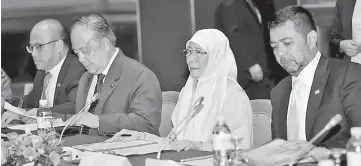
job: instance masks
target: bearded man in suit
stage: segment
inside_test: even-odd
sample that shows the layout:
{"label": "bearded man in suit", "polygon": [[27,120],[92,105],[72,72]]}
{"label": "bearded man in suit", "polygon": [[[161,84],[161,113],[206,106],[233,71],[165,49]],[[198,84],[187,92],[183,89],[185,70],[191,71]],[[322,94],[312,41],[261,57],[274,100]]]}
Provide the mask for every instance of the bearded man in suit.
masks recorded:
{"label": "bearded man in suit", "polygon": [[289,6],[282,9],[275,14],[271,20],[269,25],[270,31],[270,43],[274,53],[278,62],[290,75],[284,79],[272,90],[271,97],[272,106],[273,110],[272,115],[272,130],[273,138],[281,138],[290,141],[295,141],[299,145],[300,141],[306,144],[318,133],[322,130],[329,120],[337,114],[341,115],[342,121],[314,142],[315,149],[310,152],[318,158],[327,156],[327,148],[344,148],[350,136],[350,128],[354,126],[361,126],[361,99],[359,96],[361,93],[361,78],[359,75],[361,68],[359,64],[337,59],[330,59],[320,53],[317,46],[317,33],[314,19],[310,12],[305,8],[298,6]]}

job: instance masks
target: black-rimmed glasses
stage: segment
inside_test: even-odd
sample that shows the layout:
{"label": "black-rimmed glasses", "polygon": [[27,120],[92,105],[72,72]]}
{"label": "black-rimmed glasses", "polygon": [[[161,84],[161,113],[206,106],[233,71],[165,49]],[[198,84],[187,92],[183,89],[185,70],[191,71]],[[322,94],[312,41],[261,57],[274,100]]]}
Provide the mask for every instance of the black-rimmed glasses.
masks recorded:
{"label": "black-rimmed glasses", "polygon": [[30,53],[33,53],[35,49],[40,52],[42,51],[43,47],[44,46],[60,40],[64,40],[62,39],[56,39],[58,40],[54,40],[43,44],[38,44],[26,46],[26,50]]}
{"label": "black-rimmed glasses", "polygon": [[187,55],[191,54],[200,55],[207,54],[207,52],[203,52],[198,50],[185,49],[181,52],[183,52],[183,54],[187,56]]}

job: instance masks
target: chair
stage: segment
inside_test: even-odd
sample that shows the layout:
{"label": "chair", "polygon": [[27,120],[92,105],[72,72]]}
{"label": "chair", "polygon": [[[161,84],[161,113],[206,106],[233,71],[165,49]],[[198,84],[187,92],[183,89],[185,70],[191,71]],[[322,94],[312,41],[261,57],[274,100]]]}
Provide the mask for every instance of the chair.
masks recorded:
{"label": "chair", "polygon": [[175,91],[164,91],[166,92],[162,92],[162,104],[161,121],[159,129],[160,136],[163,137],[167,137],[167,136],[170,132],[172,128],[172,124],[171,119],[172,113],[175,107],[178,100],[179,92]]}
{"label": "chair", "polygon": [[266,99],[256,99],[251,101],[253,116],[253,147],[258,147],[272,140],[271,125],[272,117],[271,119],[272,111],[272,106],[270,100]]}

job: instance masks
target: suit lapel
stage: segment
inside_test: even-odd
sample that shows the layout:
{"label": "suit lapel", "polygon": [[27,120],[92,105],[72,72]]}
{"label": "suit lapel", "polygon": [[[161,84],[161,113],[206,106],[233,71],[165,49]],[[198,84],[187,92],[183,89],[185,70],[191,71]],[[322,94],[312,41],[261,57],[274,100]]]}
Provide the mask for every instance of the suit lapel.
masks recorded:
{"label": "suit lapel", "polygon": [[34,87],[34,94],[37,94],[33,96],[35,96],[34,102],[35,100],[37,104],[36,105],[40,104],[39,103],[39,101],[41,98],[43,90],[44,78],[45,80],[44,76],[45,78],[45,71],[38,71],[38,75],[39,75],[37,80],[34,80],[34,86],[38,85],[37,84],[38,81],[39,87],[39,88]]}
{"label": "suit lapel", "polygon": [[119,52],[117,56],[115,58],[113,62],[110,67],[101,90],[97,107],[95,114],[99,115],[100,114],[101,114],[103,109],[102,109],[105,103],[111,94],[115,89],[118,86],[121,73],[122,63],[122,57],[124,56],[120,49]]}
{"label": "suit lapel", "polygon": [[312,85],[310,92],[307,108],[306,117],[306,134],[307,140],[310,140],[312,137],[311,133],[313,125],[315,121],[316,116],[317,116],[320,104],[324,93],[323,94],[325,87],[330,71],[327,67],[328,65],[328,59],[322,56],[321,57],[315,73]]}
{"label": "suit lapel", "polygon": [[292,89],[292,81],[291,76],[288,76],[285,81],[285,82],[284,86],[282,86],[284,89],[280,95],[280,107],[278,111],[279,111],[278,120],[277,120],[279,132],[279,137],[283,139],[287,139],[287,125],[284,124],[287,124],[287,117],[290,94]]}
{"label": "suit lapel", "polygon": [[65,59],[58,76],[57,80],[56,87],[54,95],[54,102],[53,100],[54,104],[59,93],[59,87],[60,89],[63,85],[63,81],[67,72],[71,62],[70,55],[68,54]]}

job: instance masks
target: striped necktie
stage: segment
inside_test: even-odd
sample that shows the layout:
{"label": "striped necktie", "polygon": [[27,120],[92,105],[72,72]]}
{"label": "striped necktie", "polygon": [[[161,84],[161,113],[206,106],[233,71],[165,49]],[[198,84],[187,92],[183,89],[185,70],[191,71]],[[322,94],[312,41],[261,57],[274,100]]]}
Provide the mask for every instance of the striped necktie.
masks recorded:
{"label": "striped necktie", "polygon": [[42,97],[40,98],[43,100],[47,100],[48,105],[49,103],[49,98],[51,98],[47,95],[49,94],[48,91],[49,84],[52,77],[52,74],[51,73],[47,71],[48,72],[45,72],[44,80],[43,85]]}
{"label": "striped necktie", "polygon": [[[99,93],[103,84],[103,83],[105,76],[104,74],[101,74],[97,75],[97,81],[95,89],[94,94]],[[95,109],[98,103],[98,100],[94,100],[96,101],[92,102],[88,111],[88,112],[93,114],[95,113]],[[86,126],[81,126],[81,128],[80,133],[83,134],[87,135],[89,134],[89,130],[90,128]]]}

